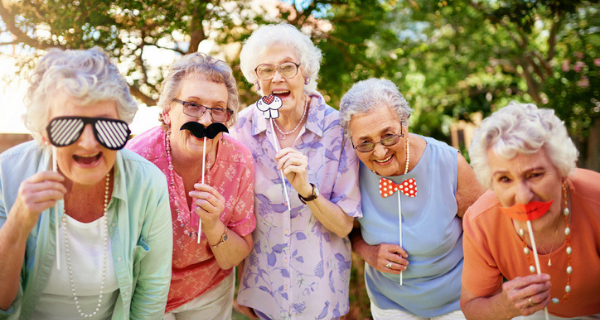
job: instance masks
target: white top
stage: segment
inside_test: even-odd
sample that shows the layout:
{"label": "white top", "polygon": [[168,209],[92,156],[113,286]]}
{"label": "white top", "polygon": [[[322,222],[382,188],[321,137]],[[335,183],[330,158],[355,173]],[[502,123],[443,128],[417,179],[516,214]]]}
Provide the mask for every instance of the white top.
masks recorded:
{"label": "white top", "polygon": [[[70,258],[74,284],[80,306],[83,313],[89,314],[95,311],[98,303],[102,272],[102,267],[104,251],[102,230],[107,218],[103,217],[89,223],[82,223],[65,214],[67,223],[67,232],[69,239]],[[64,231],[61,224],[59,232],[59,244],[62,249],[60,253],[60,271],[56,267],[56,263],[53,264],[49,279],[31,318],[36,319],[81,319],[72,295],[65,251]],[[96,316],[87,319],[110,319],[118,294],[118,284],[112,258],[110,236],[108,239],[107,262],[103,297],[101,306]]]}

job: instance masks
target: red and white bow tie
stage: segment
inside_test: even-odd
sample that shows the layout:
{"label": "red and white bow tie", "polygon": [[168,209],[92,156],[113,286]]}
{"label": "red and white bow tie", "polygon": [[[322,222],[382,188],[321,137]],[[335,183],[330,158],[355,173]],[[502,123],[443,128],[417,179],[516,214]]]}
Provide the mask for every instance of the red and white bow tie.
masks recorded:
{"label": "red and white bow tie", "polygon": [[385,178],[380,179],[379,187],[380,195],[385,198],[393,195],[395,191],[399,191],[409,197],[415,197],[417,193],[417,186],[416,182],[414,178],[410,178],[403,181],[399,184],[397,184],[390,180]]}

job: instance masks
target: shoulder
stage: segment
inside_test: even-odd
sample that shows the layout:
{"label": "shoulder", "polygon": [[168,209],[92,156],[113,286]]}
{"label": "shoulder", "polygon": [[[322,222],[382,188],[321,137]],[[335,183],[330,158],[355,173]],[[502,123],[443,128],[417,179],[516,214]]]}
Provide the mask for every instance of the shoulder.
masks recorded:
{"label": "shoulder", "polygon": [[463,218],[464,225],[481,225],[494,224],[494,220],[497,218],[499,211],[498,209],[500,205],[499,201],[493,191],[488,190],[471,205],[468,209]]}
{"label": "shoulder", "polygon": [[148,159],[152,159],[157,156],[155,153],[156,147],[163,145],[164,130],[160,127],[154,127],[138,135],[132,139],[126,144],[126,148],[140,155],[144,158]]}
{"label": "shoulder", "polygon": [[223,134],[223,145],[225,148],[227,155],[226,160],[243,163],[248,163],[253,167],[253,159],[252,154],[248,147],[247,147],[241,142],[235,139],[228,134]]}
{"label": "shoulder", "polygon": [[13,159],[26,156],[37,155],[41,155],[43,152],[43,148],[40,148],[37,142],[33,141],[28,141],[10,148],[0,154],[0,161],[4,161],[8,159]]}
{"label": "shoulder", "polygon": [[158,167],[140,155],[130,150],[123,149],[118,151],[121,159],[125,176],[128,182],[143,186],[145,181],[164,180],[167,178]]}
{"label": "shoulder", "polygon": [[420,136],[427,142],[427,146],[433,150],[434,150],[438,152],[442,152],[454,155],[458,155],[458,150],[451,146],[449,146],[446,142],[440,141],[430,137]]}
{"label": "shoulder", "polygon": [[586,199],[596,202],[600,202],[600,173],[591,170],[578,168],[575,172],[568,177],[568,181],[572,183],[573,187],[578,195]]}
{"label": "shoulder", "polygon": [[[18,171],[36,171],[41,161],[43,161],[44,155],[44,149],[35,141],[28,141],[13,147],[0,154],[0,166],[12,174]],[[49,159],[49,153],[48,151],[47,159]]]}

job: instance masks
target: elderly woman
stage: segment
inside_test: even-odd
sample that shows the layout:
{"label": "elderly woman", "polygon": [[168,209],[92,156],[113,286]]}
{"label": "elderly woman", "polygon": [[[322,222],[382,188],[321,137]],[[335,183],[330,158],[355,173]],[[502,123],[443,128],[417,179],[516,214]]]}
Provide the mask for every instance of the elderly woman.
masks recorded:
{"label": "elderly woman", "polygon": [[[461,305],[464,313],[470,319],[508,319],[519,316],[529,319],[544,319],[544,308],[548,309],[551,319],[591,316],[597,320],[600,316],[600,173],[575,168],[578,153],[561,120],[549,109],[538,109],[535,105],[512,103],[483,120],[480,128],[475,132],[470,151],[473,166],[479,180],[490,189],[469,209],[464,218],[465,239],[464,244],[465,261]],[[534,247],[539,255],[539,271],[535,265]],[[532,231],[535,244],[529,240]],[[526,225],[531,221],[531,229]]]}
{"label": "elderly woman", "polygon": [[358,220],[361,228],[351,235],[353,250],[366,261],[365,274],[368,293],[371,300],[371,311],[374,319],[464,319],[459,307],[460,285],[463,262],[461,217],[466,210],[485,190],[475,180],[474,172],[457,150],[431,138],[408,133],[408,120],[412,109],[394,84],[390,80],[370,79],[355,84],[342,98],[340,110],[342,116],[341,123],[361,162],[359,179],[362,201],[363,217]]}
{"label": "elderly woman", "polygon": [[315,90],[321,54],[308,37],[289,24],[261,26],[248,39],[241,52],[241,68],[247,80],[255,85],[260,93],[282,102],[272,126],[255,104],[241,112],[238,125],[231,134],[249,147],[255,160],[256,186],[255,208],[258,221],[254,234],[255,243],[251,254],[245,261],[237,300],[240,305],[249,306],[242,310],[252,318],[273,319],[330,319],[339,317],[349,311],[348,297],[351,259],[350,245],[347,236],[351,230],[354,218],[361,216],[357,182],[358,162],[339,124],[339,113],[326,104],[323,97]]}
{"label": "elderly woman", "polygon": [[[172,240],[166,180],[157,167],[132,152],[123,149],[130,131],[127,124],[132,120],[137,108],[125,81],[103,52],[98,49],[79,51],[61,51],[51,50],[40,60],[31,77],[24,119],[37,141],[24,143],[0,154],[0,270],[0,319],[156,319],[164,313],[171,269]],[[60,254],[56,256],[55,249],[58,245]],[[57,165],[56,171],[51,171],[53,164]]]}
{"label": "elderly woman", "polygon": [[[224,62],[200,53],[185,55],[169,68],[158,104],[160,109],[162,126],[151,129],[132,140],[127,146],[159,167],[167,177],[173,225],[173,269],[165,319],[231,319],[234,284],[232,269],[249,254],[253,243],[251,234],[256,224],[253,202],[254,196],[254,168],[252,156],[248,149],[222,132],[213,131],[217,136],[202,140],[194,130],[184,130],[193,123],[209,131],[214,127],[224,128],[235,123],[238,109],[238,96],[236,84],[231,68]],[[197,236],[201,224],[200,241]]]}

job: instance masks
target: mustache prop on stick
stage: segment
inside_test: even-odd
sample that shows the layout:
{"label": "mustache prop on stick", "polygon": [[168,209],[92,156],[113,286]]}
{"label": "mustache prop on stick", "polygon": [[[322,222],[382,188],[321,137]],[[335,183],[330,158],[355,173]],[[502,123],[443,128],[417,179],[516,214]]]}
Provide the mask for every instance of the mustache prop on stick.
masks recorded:
{"label": "mustache prop on stick", "polygon": [[[220,123],[213,123],[206,127],[200,123],[192,121],[182,124],[181,130],[187,130],[195,137],[199,139],[204,139],[203,148],[202,174],[201,183],[204,184],[205,176],[205,169],[206,147],[206,139],[214,139],[219,133],[224,132],[228,132],[228,128],[224,124]],[[200,243],[201,235],[201,227],[202,223],[199,219],[198,233],[198,237],[197,242]]]}
{"label": "mustache prop on stick", "polygon": [[[275,134],[273,123],[273,119],[280,117],[278,109],[282,107],[282,100],[278,97],[271,94],[271,95],[261,97],[255,104],[258,110],[262,111],[264,117],[270,121],[271,127],[272,136],[273,144],[277,153],[281,150]],[[288,194],[284,176],[282,171],[280,168],[280,173],[282,181],[284,193],[288,210],[291,212],[289,196]]]}

